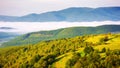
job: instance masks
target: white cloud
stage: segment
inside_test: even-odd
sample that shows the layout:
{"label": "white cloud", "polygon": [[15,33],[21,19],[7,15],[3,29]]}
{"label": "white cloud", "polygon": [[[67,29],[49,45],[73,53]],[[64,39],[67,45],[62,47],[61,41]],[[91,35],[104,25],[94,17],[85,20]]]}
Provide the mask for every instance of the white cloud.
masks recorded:
{"label": "white cloud", "polygon": [[25,33],[37,31],[46,30],[52,30],[62,28],[70,27],[85,26],[96,26],[103,25],[112,24],[116,24],[120,25],[120,21],[118,22],[109,21],[106,21],[102,22],[72,22],[74,23],[66,22],[46,22],[42,23],[41,21],[41,23],[37,22],[0,22],[0,27],[11,27],[16,29],[10,30],[0,30],[1,31],[14,32]]}

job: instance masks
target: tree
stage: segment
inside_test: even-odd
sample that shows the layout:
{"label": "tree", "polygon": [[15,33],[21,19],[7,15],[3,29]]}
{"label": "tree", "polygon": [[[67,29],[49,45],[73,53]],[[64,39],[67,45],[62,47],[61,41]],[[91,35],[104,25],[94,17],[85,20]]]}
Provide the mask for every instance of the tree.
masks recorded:
{"label": "tree", "polygon": [[27,64],[24,63],[20,65],[20,68],[27,68]]}
{"label": "tree", "polygon": [[31,60],[31,65],[34,65],[34,63],[38,62],[41,57],[40,55],[35,55]]}
{"label": "tree", "polygon": [[103,53],[106,52],[106,48],[104,47],[101,52]]}
{"label": "tree", "polygon": [[84,49],[85,54],[89,54],[89,53],[94,51],[93,47],[91,46],[86,46]]}
{"label": "tree", "polygon": [[82,63],[81,65],[80,61],[77,61],[74,66],[74,68],[82,68]]}
{"label": "tree", "polygon": [[73,53],[73,57],[67,61],[66,66],[66,68],[72,68],[79,59],[81,56],[79,53]]}

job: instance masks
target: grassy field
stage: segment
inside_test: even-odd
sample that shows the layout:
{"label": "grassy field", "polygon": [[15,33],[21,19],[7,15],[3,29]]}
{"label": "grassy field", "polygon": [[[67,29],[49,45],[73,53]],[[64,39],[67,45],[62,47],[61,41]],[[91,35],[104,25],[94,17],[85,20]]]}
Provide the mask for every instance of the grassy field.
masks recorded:
{"label": "grassy field", "polygon": [[[110,40],[107,41],[106,44],[100,44],[96,46],[94,46],[95,49],[102,50],[104,48],[112,50],[116,50],[116,49],[120,50],[120,34],[114,35],[109,35],[108,33],[107,37],[108,36]],[[70,59],[71,59],[73,55],[72,56],[72,52],[68,52],[70,53],[64,54],[56,58],[57,59],[59,59],[59,61],[56,61],[53,65],[53,67],[58,68],[65,68],[66,62]],[[104,33],[103,35],[98,35],[90,37],[85,40],[86,42],[90,42],[95,44],[99,43],[100,39],[105,37]],[[75,52],[80,53],[82,54],[83,57],[85,55],[83,51],[83,48],[80,48]],[[106,53],[101,53],[101,56],[104,56],[105,54]]]}

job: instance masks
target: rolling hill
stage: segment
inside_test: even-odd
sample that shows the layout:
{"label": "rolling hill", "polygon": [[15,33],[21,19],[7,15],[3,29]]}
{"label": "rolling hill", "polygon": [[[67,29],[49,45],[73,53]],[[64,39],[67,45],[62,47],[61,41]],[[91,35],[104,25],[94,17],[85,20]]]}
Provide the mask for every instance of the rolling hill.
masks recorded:
{"label": "rolling hill", "polygon": [[71,7],[73,8],[69,8],[57,11],[53,11],[39,14],[34,14],[36,13],[26,15],[24,16],[0,16],[0,21],[16,22],[58,22],[62,21],[73,22],[84,22],[99,21],[120,21],[120,7],[108,7],[94,8],[80,7],[76,8],[78,7]]}
{"label": "rolling hill", "polygon": [[111,68],[109,67],[118,68],[120,67],[120,34],[113,34],[107,33],[109,34],[90,35],[84,36],[79,36],[72,38],[67,38],[55,40],[45,41],[39,42],[33,45],[13,46],[11,47],[0,48],[0,68],[82,68]]}
{"label": "rolling hill", "polygon": [[73,27],[60,29],[56,30],[46,31],[34,32],[22,35],[22,36],[17,37],[14,39],[4,43],[3,44],[2,46],[12,46],[17,45],[30,44],[34,44],[38,42],[43,41],[51,40],[65,38],[69,38],[77,36],[85,35],[96,34],[111,33],[119,33],[120,31],[120,25],[102,25],[104,26],[90,27]]}

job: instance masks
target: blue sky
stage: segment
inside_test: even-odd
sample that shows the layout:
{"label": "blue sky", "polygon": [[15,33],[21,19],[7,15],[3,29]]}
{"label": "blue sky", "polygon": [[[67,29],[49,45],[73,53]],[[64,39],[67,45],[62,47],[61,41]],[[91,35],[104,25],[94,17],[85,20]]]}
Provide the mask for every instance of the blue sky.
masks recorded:
{"label": "blue sky", "polygon": [[95,8],[100,7],[107,7],[116,6],[120,6],[120,0],[0,0],[0,15],[5,15],[16,16],[20,16],[32,13],[39,13],[37,14],[50,11],[54,11],[63,9],[71,7],[91,7]]}

